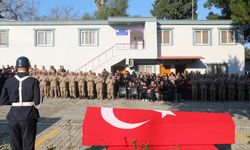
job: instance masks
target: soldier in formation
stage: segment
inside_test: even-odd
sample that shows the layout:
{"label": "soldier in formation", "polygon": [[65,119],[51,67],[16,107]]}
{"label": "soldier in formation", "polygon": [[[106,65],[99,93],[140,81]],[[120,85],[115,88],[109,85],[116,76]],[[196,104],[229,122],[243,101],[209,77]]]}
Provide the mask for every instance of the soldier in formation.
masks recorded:
{"label": "soldier in formation", "polygon": [[[129,86],[132,85],[138,89],[138,95],[145,93],[143,90],[150,88],[153,82],[155,88],[161,90],[153,92],[153,99],[158,97],[158,100],[168,100],[171,95],[175,95],[175,98],[179,99],[201,101],[215,101],[238,100],[250,100],[250,76],[244,75],[239,76],[234,74],[230,75],[222,74],[208,74],[202,75],[198,73],[184,73],[175,75],[173,72],[170,77],[166,74],[162,75],[143,73],[135,73],[131,74],[127,72],[123,74],[117,70],[113,76],[104,70],[98,75],[91,71],[87,72],[70,72],[65,70],[62,65],[58,71],[52,65],[48,71],[44,66],[40,71],[36,65],[34,68],[29,71],[30,75],[36,78],[40,81],[40,91],[43,97],[47,97],[78,98],[87,98],[92,99],[96,98],[100,100],[106,99],[114,99],[117,95],[119,87],[125,86],[128,94],[130,89]],[[139,96],[140,98],[147,99],[147,96]],[[139,87],[146,87],[144,89]],[[160,94],[160,96],[156,96]]]}

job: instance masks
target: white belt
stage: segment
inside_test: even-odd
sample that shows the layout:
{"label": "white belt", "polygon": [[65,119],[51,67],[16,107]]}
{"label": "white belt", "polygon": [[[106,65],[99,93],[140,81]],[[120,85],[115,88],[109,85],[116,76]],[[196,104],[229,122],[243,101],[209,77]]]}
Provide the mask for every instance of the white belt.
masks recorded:
{"label": "white belt", "polygon": [[12,106],[33,106],[34,104],[34,102],[19,102],[15,103],[12,103]]}

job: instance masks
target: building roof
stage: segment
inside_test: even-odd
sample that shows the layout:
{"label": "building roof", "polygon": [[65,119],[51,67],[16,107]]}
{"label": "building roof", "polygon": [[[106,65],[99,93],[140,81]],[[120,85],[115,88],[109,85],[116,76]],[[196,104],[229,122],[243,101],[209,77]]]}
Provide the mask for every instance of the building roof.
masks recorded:
{"label": "building roof", "polygon": [[230,25],[234,24],[232,20],[158,20],[158,24],[163,25]]}
{"label": "building roof", "polygon": [[95,19],[89,20],[66,21],[20,21],[1,19],[0,22],[0,26],[26,26],[32,26],[37,25],[35,26],[44,25],[108,25],[132,23],[134,24],[139,23],[152,22],[156,22],[160,25],[232,25],[234,21],[230,20],[158,20],[154,17],[109,17],[108,19],[102,20]]}

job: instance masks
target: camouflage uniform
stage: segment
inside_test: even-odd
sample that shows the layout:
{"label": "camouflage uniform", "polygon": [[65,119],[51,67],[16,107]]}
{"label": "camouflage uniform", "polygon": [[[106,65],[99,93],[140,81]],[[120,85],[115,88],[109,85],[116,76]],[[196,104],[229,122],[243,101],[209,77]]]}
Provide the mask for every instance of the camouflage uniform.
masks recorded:
{"label": "camouflage uniform", "polygon": [[53,74],[49,76],[50,86],[50,95],[53,99],[53,97],[57,98],[58,96],[58,84],[57,86],[58,81],[58,77],[54,74]]}
{"label": "camouflage uniform", "polygon": [[230,101],[234,100],[235,98],[235,89],[236,91],[235,84],[235,79],[232,75],[227,81],[228,85],[228,97]]}
{"label": "camouflage uniform", "polygon": [[94,77],[91,71],[87,76],[86,78],[87,84],[87,89],[89,98],[94,98],[93,87],[94,89]]}
{"label": "camouflage uniform", "polygon": [[210,89],[209,87],[210,93],[210,97],[211,101],[216,101],[216,97],[217,85],[217,79],[213,78],[210,80]]}
{"label": "camouflage uniform", "polygon": [[78,89],[80,98],[85,98],[86,97],[85,88],[86,84],[85,86],[86,77],[84,73],[83,75],[82,71],[77,77],[78,85]]}
{"label": "camouflage uniform", "polygon": [[103,100],[103,86],[104,80],[101,76],[101,74],[98,74],[98,78],[97,76],[95,80],[97,95],[97,99],[102,100]]}
{"label": "camouflage uniform", "polygon": [[197,78],[195,76],[191,81],[192,88],[191,86],[192,90],[192,98],[193,100],[197,100],[198,98],[198,91],[199,87],[198,89],[199,83],[199,82]]}
{"label": "camouflage uniform", "polygon": [[68,94],[67,85],[68,79],[65,73],[60,73],[63,75],[59,76],[59,85],[62,99],[63,98],[67,98]]}
{"label": "camouflage uniform", "polygon": [[242,75],[238,81],[238,99],[240,100],[244,100],[245,98],[246,83],[246,82],[243,76]]}
{"label": "camouflage uniform", "polygon": [[115,78],[110,75],[109,76],[106,80],[107,88],[107,96],[108,100],[113,99],[114,99],[114,90]]}
{"label": "camouflage uniform", "polygon": [[226,92],[226,84],[225,77],[220,77],[218,82],[219,92],[218,91],[219,95],[219,100],[225,101],[225,98],[226,94],[225,96]]}
{"label": "camouflage uniform", "polygon": [[200,87],[201,99],[202,101],[206,101],[207,99],[207,89],[208,91],[207,83],[207,79],[204,77],[202,77],[202,80],[200,82]]}
{"label": "camouflage uniform", "polygon": [[76,98],[76,92],[75,87],[76,77],[74,73],[72,72],[69,77],[68,80],[69,78],[69,93],[70,91],[69,95],[70,93],[70,98]]}
{"label": "camouflage uniform", "polygon": [[47,86],[48,88],[48,84],[49,80],[48,75],[47,77],[45,73],[42,73],[39,78],[40,84],[40,91],[42,96],[47,98],[49,96]]}

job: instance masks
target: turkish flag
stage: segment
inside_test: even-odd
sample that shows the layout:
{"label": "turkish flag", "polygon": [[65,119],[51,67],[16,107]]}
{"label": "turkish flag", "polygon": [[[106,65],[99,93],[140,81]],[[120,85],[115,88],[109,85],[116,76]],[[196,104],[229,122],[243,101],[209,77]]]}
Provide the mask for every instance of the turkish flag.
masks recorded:
{"label": "turkish flag", "polygon": [[148,148],[150,150],[218,150],[218,148],[217,148],[213,145],[177,145],[173,146],[175,145],[169,146],[150,146],[141,145],[137,146],[111,146],[107,147],[107,150],[144,150]]}
{"label": "turkish flag", "polygon": [[85,116],[82,128],[82,145],[109,146],[123,146],[144,145],[158,146],[173,145],[202,145],[225,144],[233,144],[235,141],[235,126],[230,114],[215,113],[193,112],[164,111],[132,109],[112,108],[88,107]]}

